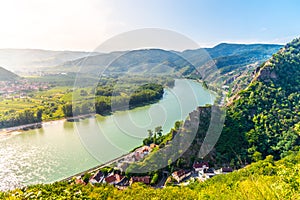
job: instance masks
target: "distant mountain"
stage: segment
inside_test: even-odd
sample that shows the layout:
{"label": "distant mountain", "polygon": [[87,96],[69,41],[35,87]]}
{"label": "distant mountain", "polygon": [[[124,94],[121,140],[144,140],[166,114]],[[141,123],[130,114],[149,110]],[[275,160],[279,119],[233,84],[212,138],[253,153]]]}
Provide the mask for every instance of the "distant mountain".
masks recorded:
{"label": "distant mountain", "polygon": [[[236,74],[249,68],[253,69],[260,64],[269,58],[283,46],[279,45],[259,44],[248,45],[240,44],[221,44],[211,48],[191,50],[187,50],[182,52],[171,51],[167,51],[159,49],[149,49],[120,52],[115,52],[82,58],[67,62],[50,70],[65,71],[71,71],[78,70],[80,66],[82,71],[83,72],[95,74],[103,71],[105,66],[109,66],[106,72],[115,73],[125,72],[164,73],[179,72],[185,74],[193,74],[194,69],[199,69],[200,71],[204,68],[209,70],[216,65],[219,73],[226,78],[224,78],[225,83],[230,83],[234,81],[228,79],[231,78]],[[231,73],[229,77],[228,73]]]}
{"label": "distant mountain", "polygon": [[137,50],[121,52],[112,52],[112,53],[86,57],[65,63],[61,66],[57,67],[60,71],[68,71],[75,68],[78,70],[81,66],[81,72],[96,74],[105,70],[106,73],[159,73],[159,74],[180,72],[184,74],[190,74],[194,69],[190,63],[176,53],[160,49],[145,49],[143,50]]}
{"label": "distant mountain", "polygon": [[85,57],[89,55],[95,55],[99,53],[82,52],[72,51],[53,51],[34,49],[0,49],[0,66],[6,66],[8,70],[15,71],[34,71],[38,68],[50,67],[59,65],[67,61]]}
{"label": "distant mountain", "polygon": [[[11,71],[22,74],[22,72],[35,72],[56,73],[69,72],[76,73],[80,68],[80,72],[95,76],[102,72],[111,73],[133,73],[176,74],[181,74],[187,76],[193,76],[199,78],[204,78],[208,83],[220,86],[225,84],[226,85],[232,86],[232,91],[236,91],[246,86],[249,82],[249,78],[254,69],[269,58],[281,48],[281,45],[261,44],[253,44],[249,45],[241,44],[229,44],[223,43],[211,48],[204,48],[180,52],[157,49],[148,49],[107,53],[66,51],[55,51],[24,49],[0,49],[0,65],[4,66]],[[195,69],[202,73],[197,73]]]}
{"label": "distant mountain", "polygon": [[[195,50],[188,50],[181,53],[182,56],[186,58],[196,66],[198,70],[204,74],[206,81],[218,85],[226,85],[234,87],[233,90],[237,90],[236,85],[242,85],[242,81],[244,86],[250,83],[249,82],[248,78],[253,71],[258,66],[268,59],[282,47],[282,45],[266,44],[232,44],[222,43],[212,48],[208,48]],[[207,57],[203,54],[208,54],[211,60],[207,60]]]}
{"label": "distant mountain", "polygon": [[0,81],[11,81],[16,80],[20,78],[19,76],[7,70],[2,67],[0,67]]}

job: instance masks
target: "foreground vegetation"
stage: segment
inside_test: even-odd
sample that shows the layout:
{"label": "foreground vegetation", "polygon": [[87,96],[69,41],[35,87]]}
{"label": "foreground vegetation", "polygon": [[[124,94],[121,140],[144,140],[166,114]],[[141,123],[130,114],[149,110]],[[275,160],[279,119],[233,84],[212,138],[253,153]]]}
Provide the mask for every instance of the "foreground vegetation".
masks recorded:
{"label": "foreground vegetation", "polygon": [[243,199],[247,200],[252,199],[300,199],[300,152],[290,152],[290,155],[278,161],[274,161],[272,156],[268,156],[266,159],[250,165],[238,171],[225,175],[218,175],[210,179],[203,183],[195,182],[186,187],[178,187],[168,186],[163,189],[156,189],[140,184],[135,184],[124,190],[119,190],[113,186],[109,185],[97,185],[93,186],[89,184],[87,185],[63,182],[59,182],[51,184],[29,186],[29,187],[8,192],[4,192],[0,193],[0,198],[5,199],[235,199],[239,200]]}

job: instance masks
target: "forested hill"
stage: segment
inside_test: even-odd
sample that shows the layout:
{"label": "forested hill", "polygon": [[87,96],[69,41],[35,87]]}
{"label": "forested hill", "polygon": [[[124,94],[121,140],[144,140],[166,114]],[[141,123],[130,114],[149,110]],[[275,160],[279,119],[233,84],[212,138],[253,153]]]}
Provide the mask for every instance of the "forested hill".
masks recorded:
{"label": "forested hill", "polygon": [[244,90],[240,91],[233,101],[228,107],[228,110],[224,128],[220,139],[216,147],[219,156],[218,159],[224,162],[230,162],[238,165],[242,162],[257,161],[269,155],[273,155],[277,159],[284,156],[291,150],[299,148],[300,142],[300,47],[300,39],[295,39],[283,48],[270,59],[257,69],[254,78],[248,87]]}
{"label": "forested hill", "polygon": [[15,80],[19,78],[20,77],[15,74],[7,70],[2,67],[0,67],[0,81],[10,81]]}

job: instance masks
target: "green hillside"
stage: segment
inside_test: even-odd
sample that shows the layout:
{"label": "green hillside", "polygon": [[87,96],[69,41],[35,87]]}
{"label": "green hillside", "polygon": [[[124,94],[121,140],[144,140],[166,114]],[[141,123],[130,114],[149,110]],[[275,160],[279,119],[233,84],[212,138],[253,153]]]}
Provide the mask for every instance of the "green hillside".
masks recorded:
{"label": "green hillside", "polygon": [[300,55],[300,40],[296,39],[288,44],[271,58],[257,69],[253,80],[249,86],[244,90],[240,91],[228,107],[227,117],[221,138],[216,148],[219,155],[218,159],[223,162],[232,163],[241,165],[247,162],[255,161],[264,158],[268,155],[272,155],[277,159],[283,157],[291,150],[297,148],[300,144]]}
{"label": "green hillside", "polygon": [[0,81],[10,81],[15,80],[19,78],[20,77],[15,74],[1,67],[0,68]]}

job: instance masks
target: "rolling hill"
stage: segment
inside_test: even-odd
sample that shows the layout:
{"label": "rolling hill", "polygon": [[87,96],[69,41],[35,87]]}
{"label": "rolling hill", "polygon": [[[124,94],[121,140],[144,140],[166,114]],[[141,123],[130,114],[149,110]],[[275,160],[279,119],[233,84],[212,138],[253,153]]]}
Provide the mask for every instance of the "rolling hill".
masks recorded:
{"label": "rolling hill", "polygon": [[[199,79],[199,74],[195,74],[196,70],[209,74],[211,81],[216,82],[221,78],[220,84],[229,84],[234,85],[234,81],[241,75],[249,75],[256,67],[269,58],[281,48],[281,45],[261,44],[254,44],[250,45],[240,44],[226,44],[224,43],[211,48],[198,49],[194,50],[188,50],[181,52],[171,51],[167,51],[159,49],[147,49],[122,52],[116,52],[86,57],[66,62],[50,70],[62,72],[77,71],[81,68],[81,72],[93,74],[98,74],[105,70],[107,73],[156,73],[161,74],[180,73],[186,75],[197,76]],[[106,71],[105,66],[109,66]]]}
{"label": "rolling hill", "polygon": [[0,81],[11,81],[16,80],[20,78],[19,76],[7,70],[2,67],[0,67]]}
{"label": "rolling hill", "polygon": [[192,66],[186,60],[176,53],[159,49],[147,49],[143,50],[137,50],[121,52],[113,52],[108,54],[104,54],[93,56],[91,56],[64,63],[62,66],[56,67],[61,71],[69,71],[70,69],[74,70],[74,66],[77,70],[81,67],[81,72],[96,74],[100,72],[105,71],[105,73],[140,73],[138,74],[154,73],[158,74],[182,72],[182,73],[187,74],[191,73],[193,70]]}

